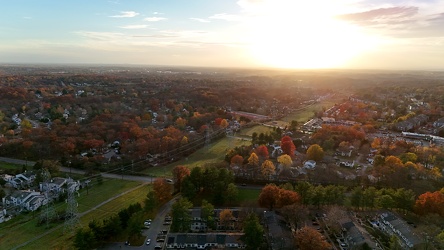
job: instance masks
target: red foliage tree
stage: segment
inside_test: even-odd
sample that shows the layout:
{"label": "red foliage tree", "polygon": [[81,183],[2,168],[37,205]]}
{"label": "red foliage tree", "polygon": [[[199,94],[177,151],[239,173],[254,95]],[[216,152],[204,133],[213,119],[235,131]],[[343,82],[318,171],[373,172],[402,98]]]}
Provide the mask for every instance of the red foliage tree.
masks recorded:
{"label": "red foliage tree", "polygon": [[281,148],[284,154],[286,154],[293,158],[294,156],[294,152],[296,148],[290,136],[284,136],[281,140]]}
{"label": "red foliage tree", "polygon": [[255,150],[255,151],[261,162],[267,160],[269,158],[269,154],[268,149],[265,145],[262,145],[258,147]]}

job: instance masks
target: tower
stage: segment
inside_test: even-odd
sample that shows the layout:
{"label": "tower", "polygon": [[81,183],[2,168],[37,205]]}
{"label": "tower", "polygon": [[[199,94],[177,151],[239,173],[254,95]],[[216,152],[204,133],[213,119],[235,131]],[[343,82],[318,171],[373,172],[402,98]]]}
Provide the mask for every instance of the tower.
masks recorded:
{"label": "tower", "polygon": [[80,225],[80,222],[78,213],[77,208],[78,204],[75,198],[75,185],[69,185],[69,182],[68,185],[67,190],[68,194],[67,203],[67,207],[65,215],[64,231],[64,235],[65,234],[73,233],[76,228],[76,227]]}
{"label": "tower", "polygon": [[46,201],[46,203],[41,215],[41,221],[45,222],[46,224],[46,228],[49,228],[49,225],[52,220],[56,217],[56,213],[54,209],[52,201],[52,197],[50,197],[50,190],[51,176],[49,172],[45,167],[41,172],[42,176],[42,190],[44,187],[44,193]]}

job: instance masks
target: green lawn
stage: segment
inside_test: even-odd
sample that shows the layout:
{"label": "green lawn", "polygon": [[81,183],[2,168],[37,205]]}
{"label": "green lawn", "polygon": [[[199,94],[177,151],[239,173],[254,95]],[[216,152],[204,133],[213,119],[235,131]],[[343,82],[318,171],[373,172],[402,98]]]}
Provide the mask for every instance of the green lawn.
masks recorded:
{"label": "green lawn", "polygon": [[273,129],[273,128],[266,126],[262,125],[259,125],[248,128],[242,129],[242,131],[238,133],[241,135],[245,135],[251,137],[253,133],[257,133],[259,135],[260,133],[264,133],[265,134],[272,131]]}
{"label": "green lawn", "polygon": [[150,168],[143,173],[149,174],[155,176],[171,176],[171,172],[174,167],[179,165],[183,165],[192,168],[205,165],[207,163],[216,163],[224,160],[225,155],[228,150],[235,147],[242,145],[247,145],[251,143],[250,141],[233,138],[226,137],[216,142],[211,143],[209,146],[205,146],[186,158],[165,166],[155,167]]}
{"label": "green lawn", "polygon": [[[29,214],[20,216],[2,224],[0,228],[0,249],[11,249],[26,241],[31,239],[40,234],[44,233],[47,229],[43,226],[37,227],[37,220],[41,212],[34,212]],[[79,204],[78,208],[79,212],[85,211],[106,200],[116,195],[139,185],[141,183],[110,179],[104,179],[103,184],[101,185],[95,185],[89,189],[88,195],[86,195],[86,189],[80,191],[80,195],[77,199]],[[61,245],[66,244],[66,238],[62,238],[58,239],[63,229],[61,226],[61,229],[27,246],[26,249],[48,249],[48,243],[53,241],[46,238],[48,237],[61,242]],[[115,207],[122,206],[132,203],[134,194],[132,193],[128,194],[128,203],[126,202],[125,198],[119,198],[119,203],[114,205]],[[105,210],[97,209],[95,217],[88,217],[91,218],[96,218],[110,208]],[[140,191],[139,195],[145,197],[148,191],[148,187],[143,187],[144,191]],[[59,203],[54,206],[58,210],[62,210],[66,203]],[[82,223],[88,224],[87,223],[86,219]],[[54,224],[50,227],[58,226]],[[52,247],[49,249],[57,249]],[[54,236],[58,234],[59,236]],[[43,239],[48,239],[44,241]]]}
{"label": "green lawn", "polygon": [[260,189],[253,189],[239,188],[239,201],[240,203],[247,202],[253,202],[258,200],[259,195],[261,191]]}
{"label": "green lawn", "polygon": [[294,120],[298,121],[299,123],[303,123],[309,120],[314,117],[315,112],[317,112],[323,110],[323,108],[329,109],[330,108],[336,104],[338,104],[342,102],[342,98],[335,98],[333,99],[328,99],[321,101],[323,102],[318,103],[297,111],[291,114],[290,114],[282,119],[283,121],[290,122]]}

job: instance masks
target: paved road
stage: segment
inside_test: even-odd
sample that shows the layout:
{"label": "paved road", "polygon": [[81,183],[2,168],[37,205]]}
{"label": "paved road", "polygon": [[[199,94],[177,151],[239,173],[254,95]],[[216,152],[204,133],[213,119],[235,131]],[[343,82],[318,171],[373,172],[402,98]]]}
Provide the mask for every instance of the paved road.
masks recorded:
{"label": "paved road", "polygon": [[[142,176],[124,175],[118,174],[106,173],[102,173],[102,176],[106,178],[119,179],[133,181],[143,182],[147,182],[151,183],[157,178]],[[33,166],[37,162],[32,161],[28,161],[17,159],[2,157],[0,157],[0,162],[4,162],[11,163],[19,165]],[[67,167],[62,167],[61,166],[60,171],[68,173],[72,173],[84,175],[86,171]]]}

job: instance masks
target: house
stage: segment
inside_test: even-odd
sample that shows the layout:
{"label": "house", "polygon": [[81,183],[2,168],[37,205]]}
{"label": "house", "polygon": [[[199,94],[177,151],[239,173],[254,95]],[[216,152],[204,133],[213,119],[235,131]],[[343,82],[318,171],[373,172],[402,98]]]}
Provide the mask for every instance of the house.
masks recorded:
{"label": "house", "polygon": [[233,248],[237,249],[246,247],[246,245],[240,240],[243,234],[241,233],[231,233],[227,234],[223,233],[211,234],[204,234],[186,233],[188,234],[180,233],[173,234],[169,234],[166,244],[166,249],[228,249]]}
{"label": "house", "polygon": [[399,218],[394,214],[390,212],[384,212],[379,215],[377,221],[379,224],[379,228],[384,232],[391,236],[394,235],[399,239],[399,242],[403,248],[408,249],[412,248],[417,245],[421,243],[421,239],[412,232],[412,228],[403,220]]}
{"label": "house", "polygon": [[304,162],[304,166],[302,166],[306,169],[314,169],[316,166],[316,161],[312,160],[308,160]]}
{"label": "house", "polygon": [[39,192],[27,190],[18,190],[11,194],[12,195],[7,196],[2,199],[3,205],[6,208],[11,207],[15,207],[16,211],[20,212],[20,211],[24,210],[33,211],[37,210],[39,207],[46,204],[47,200],[44,195],[43,195]]}
{"label": "house", "polygon": [[433,125],[435,128],[439,128],[444,126],[444,117],[442,118],[441,118],[434,122]]}
{"label": "house", "polygon": [[10,183],[14,188],[19,189],[30,187],[35,179],[36,175],[31,171],[25,171],[24,173],[18,174],[13,178],[11,179],[10,177],[8,183]]}
{"label": "house", "polygon": [[0,209],[0,223],[8,221],[10,218],[11,220],[11,216],[7,215],[7,213],[6,209]]}

